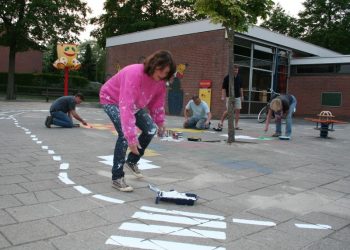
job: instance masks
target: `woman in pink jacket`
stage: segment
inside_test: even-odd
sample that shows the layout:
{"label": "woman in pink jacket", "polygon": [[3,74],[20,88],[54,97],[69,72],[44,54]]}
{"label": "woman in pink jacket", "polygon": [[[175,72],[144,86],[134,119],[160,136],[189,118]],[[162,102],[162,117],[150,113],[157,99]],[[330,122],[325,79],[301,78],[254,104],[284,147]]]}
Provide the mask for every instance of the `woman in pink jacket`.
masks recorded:
{"label": "woman in pink jacket", "polygon": [[[162,50],[160,50],[147,57],[143,64],[135,64],[127,66],[120,71],[106,82],[102,87],[100,91],[100,102],[113,123],[118,134],[118,138],[115,146],[112,173],[112,186],[120,191],[127,192],[133,191],[132,187],[125,183],[123,167],[125,163],[134,175],[139,178],[143,177],[138,168],[137,163],[143,155],[147,147],[156,133],[158,127],[158,134],[163,134],[164,130],[165,110],[166,81],[170,79],[175,72],[176,66],[174,61],[170,52]],[[130,152],[126,161],[126,151],[129,146]],[[142,133],[138,136],[138,127]]]}

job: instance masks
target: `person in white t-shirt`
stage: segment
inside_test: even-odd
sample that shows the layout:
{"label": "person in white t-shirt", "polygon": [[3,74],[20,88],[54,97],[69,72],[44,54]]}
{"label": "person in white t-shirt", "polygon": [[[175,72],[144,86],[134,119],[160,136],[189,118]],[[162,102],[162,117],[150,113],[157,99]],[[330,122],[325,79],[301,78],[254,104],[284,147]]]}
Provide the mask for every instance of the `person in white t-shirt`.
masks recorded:
{"label": "person in white t-shirt", "polygon": [[[210,127],[210,121],[212,117],[210,110],[206,102],[202,101],[199,97],[199,96],[196,95],[192,97],[192,98],[188,103],[185,108],[184,115],[185,119],[184,124],[183,123],[184,128],[193,128],[202,130],[203,129],[209,129]],[[192,116],[189,115],[192,113]]]}

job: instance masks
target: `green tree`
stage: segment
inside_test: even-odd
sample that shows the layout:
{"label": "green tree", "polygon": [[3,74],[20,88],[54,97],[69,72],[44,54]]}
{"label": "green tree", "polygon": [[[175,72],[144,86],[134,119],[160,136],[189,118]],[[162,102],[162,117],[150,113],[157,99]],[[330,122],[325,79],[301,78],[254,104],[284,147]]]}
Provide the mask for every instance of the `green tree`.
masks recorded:
{"label": "green tree", "polygon": [[97,25],[99,28],[92,31],[91,35],[97,39],[98,43],[101,47],[105,47],[106,38],[113,36],[165,26],[190,21],[198,19],[200,16],[196,15],[193,10],[193,0],[127,0],[129,1],[121,0],[107,0],[104,5],[104,9],[106,13],[101,15],[100,17],[91,19],[91,23]]}
{"label": "green tree", "polygon": [[57,45],[58,41],[57,39],[53,39],[53,40],[46,48],[43,53],[43,72],[50,73],[57,73],[57,69],[53,67],[53,63],[57,60],[58,56],[57,55]]}
{"label": "green tree", "polygon": [[91,52],[92,64],[94,64],[93,70],[95,71],[93,77],[94,81],[103,82],[104,82],[105,74],[106,51],[98,45],[96,40],[88,40],[82,43],[81,43],[79,47],[80,53],[78,54],[78,58],[81,63],[82,61],[82,70],[80,71],[84,72],[84,65],[85,57],[84,55],[86,54],[88,45],[90,46]]}
{"label": "green tree", "polygon": [[299,38],[301,35],[303,31],[303,27],[300,26],[297,18],[295,18],[287,14],[286,13],[279,3],[274,6],[274,7],[269,15],[269,18],[261,24],[261,26],[270,30],[275,31],[281,34],[287,35],[295,38]]}
{"label": "green tree", "polygon": [[96,77],[96,59],[94,58],[90,44],[88,44],[90,43],[86,44],[85,50],[83,56],[82,65],[81,69],[82,75],[91,81],[95,81]]}
{"label": "green tree", "polygon": [[304,33],[302,37],[305,41],[346,54],[350,54],[350,0],[306,0],[303,4],[305,8],[303,11],[299,13],[299,22],[301,26],[305,28]]}
{"label": "green tree", "polygon": [[229,90],[230,95],[229,97],[230,103],[228,111],[228,138],[227,142],[232,144],[235,140],[234,115],[233,110],[234,86],[233,74],[234,56],[234,37],[235,31],[242,32],[247,31],[249,27],[257,22],[258,18],[265,19],[273,5],[273,0],[195,0],[195,8],[199,14],[207,15],[214,23],[221,23],[225,28],[228,35],[229,57]]}
{"label": "green tree", "polygon": [[26,51],[29,49],[42,49],[48,42],[55,38],[64,41],[73,41],[77,40],[77,35],[85,29],[83,27],[86,23],[86,15],[89,10],[85,2],[78,0],[62,0],[58,1],[52,0],[22,0],[10,1],[0,0],[0,44],[9,48],[9,67],[6,99],[11,100],[16,99],[14,78],[15,66],[15,56],[17,52]]}

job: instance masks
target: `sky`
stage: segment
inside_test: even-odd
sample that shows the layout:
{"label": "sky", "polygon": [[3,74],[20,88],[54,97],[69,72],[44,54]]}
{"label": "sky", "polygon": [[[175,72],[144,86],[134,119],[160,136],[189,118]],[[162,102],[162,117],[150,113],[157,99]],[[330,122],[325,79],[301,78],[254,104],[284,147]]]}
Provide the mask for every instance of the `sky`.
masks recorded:
{"label": "sky", "polygon": [[[275,3],[279,2],[283,9],[285,9],[286,13],[292,16],[297,16],[298,12],[302,10],[303,8],[302,2],[304,2],[304,0],[274,0]],[[103,12],[103,5],[104,1],[102,0],[85,0],[88,4],[88,6],[92,9],[92,13],[88,16],[91,17],[95,17],[101,15]],[[90,39],[90,33],[95,27],[89,24],[86,28],[85,32],[84,32],[79,36],[82,41]]]}

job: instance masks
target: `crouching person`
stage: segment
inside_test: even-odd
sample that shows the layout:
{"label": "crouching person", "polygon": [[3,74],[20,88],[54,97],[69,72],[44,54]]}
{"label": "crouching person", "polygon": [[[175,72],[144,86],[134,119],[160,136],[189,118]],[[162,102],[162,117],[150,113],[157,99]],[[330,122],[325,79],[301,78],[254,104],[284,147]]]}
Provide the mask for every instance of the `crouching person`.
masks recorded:
{"label": "crouching person", "polygon": [[[184,114],[185,120],[183,126],[185,128],[193,128],[202,130],[205,129],[209,129],[210,127],[210,121],[212,116],[208,106],[206,102],[202,101],[199,97],[199,96],[196,95],[191,98],[193,99],[188,102],[188,103],[185,108]],[[192,117],[189,117],[191,114],[192,113]]]}

